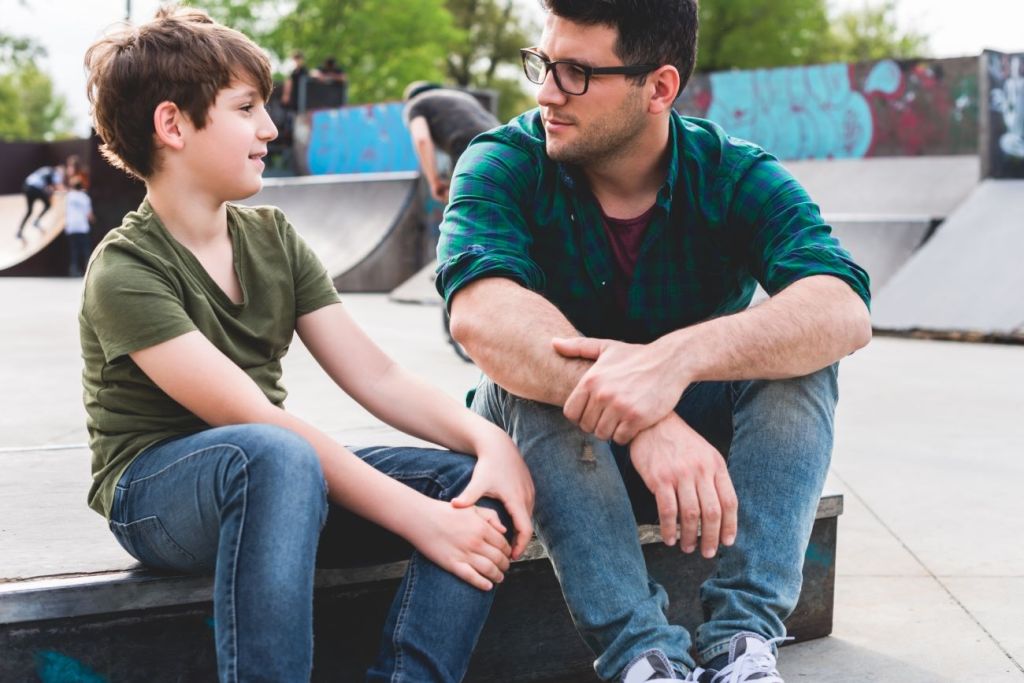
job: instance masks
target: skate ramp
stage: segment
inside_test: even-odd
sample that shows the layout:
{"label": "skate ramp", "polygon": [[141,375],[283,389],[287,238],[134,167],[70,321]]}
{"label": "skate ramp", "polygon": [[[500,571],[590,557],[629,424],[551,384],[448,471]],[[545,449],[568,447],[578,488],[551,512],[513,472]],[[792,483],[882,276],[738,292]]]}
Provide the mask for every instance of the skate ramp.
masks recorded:
{"label": "skate ramp", "polygon": [[869,273],[872,295],[877,294],[932,234],[934,221],[926,216],[897,216],[847,215],[837,214],[826,218],[843,247],[849,251],[857,263]]}
{"label": "skate ramp", "polygon": [[949,216],[977,187],[980,179],[980,158],[974,155],[901,157],[785,162],[786,166],[808,191],[811,197],[821,208],[824,217],[834,228],[833,233],[871,277],[871,291],[876,296],[918,249],[930,239],[939,223]]}
{"label": "skate ramp", "polygon": [[943,224],[933,237],[896,273],[875,299],[872,311],[876,329],[907,332],[918,330],[937,333],[963,333],[1001,337],[1024,337],[1024,190],[1024,180],[985,180]]}
{"label": "skate ramp", "polygon": [[[61,234],[64,225],[65,205],[63,192],[54,193],[51,208],[41,220],[42,230],[32,227],[32,217],[26,225],[23,235],[24,241],[17,240],[15,235],[26,210],[26,200],[22,194],[8,195],[0,195],[0,273],[24,263],[37,256]],[[40,204],[36,202],[33,217],[38,215],[41,210]]]}
{"label": "skate ramp", "polygon": [[904,157],[783,162],[808,191],[825,215],[848,214],[883,216],[923,216],[939,220],[949,215],[976,187],[980,179],[980,161],[978,156],[955,156]]}
{"label": "skate ramp", "polygon": [[270,204],[281,208],[297,231],[321,259],[339,291],[363,292],[390,291],[414,274],[423,264],[422,200],[416,171],[392,173],[331,175],[265,179],[262,191],[243,203],[250,205]]}
{"label": "skate ramp", "polygon": [[435,273],[438,262],[434,259],[424,266],[412,276],[389,294],[389,300],[400,303],[411,303],[429,305],[441,305],[443,302],[434,285]]}

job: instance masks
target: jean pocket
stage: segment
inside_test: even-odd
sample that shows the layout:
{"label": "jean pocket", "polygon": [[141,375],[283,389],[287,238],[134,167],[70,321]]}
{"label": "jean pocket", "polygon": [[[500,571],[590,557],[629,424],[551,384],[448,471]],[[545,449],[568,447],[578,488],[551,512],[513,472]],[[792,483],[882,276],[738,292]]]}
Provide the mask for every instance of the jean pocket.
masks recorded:
{"label": "jean pocket", "polygon": [[197,564],[195,557],[174,541],[157,516],[152,516],[128,523],[110,521],[109,525],[113,534],[120,544],[128,553],[147,566],[154,568],[182,571],[195,571]]}

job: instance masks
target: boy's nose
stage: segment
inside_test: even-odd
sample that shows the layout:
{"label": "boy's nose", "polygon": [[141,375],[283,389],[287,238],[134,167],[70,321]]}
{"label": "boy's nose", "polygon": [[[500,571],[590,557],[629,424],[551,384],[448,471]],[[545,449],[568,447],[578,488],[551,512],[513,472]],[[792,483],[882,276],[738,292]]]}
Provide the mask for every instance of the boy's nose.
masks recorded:
{"label": "boy's nose", "polygon": [[258,135],[261,140],[269,141],[277,138],[278,134],[278,130],[275,125],[266,109],[263,110],[264,115],[262,124],[258,131]]}

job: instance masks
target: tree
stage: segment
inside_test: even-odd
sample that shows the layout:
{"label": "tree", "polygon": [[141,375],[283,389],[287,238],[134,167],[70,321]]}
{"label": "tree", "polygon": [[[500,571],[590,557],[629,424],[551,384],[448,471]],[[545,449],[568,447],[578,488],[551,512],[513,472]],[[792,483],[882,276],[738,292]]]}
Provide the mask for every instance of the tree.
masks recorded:
{"label": "tree", "polygon": [[349,79],[349,101],[359,103],[399,99],[405,86],[413,80],[443,80],[446,51],[461,35],[441,0],[292,0],[285,2],[274,0],[213,0],[202,4],[218,20],[245,32],[282,62],[296,49],[303,51],[309,64],[315,65],[330,55],[346,68]]}
{"label": "tree", "polygon": [[828,15],[825,0],[701,0],[699,7],[701,27],[697,68],[705,72],[740,68],[745,69],[807,64],[823,61],[822,56],[829,33]]}
{"label": "tree", "polygon": [[499,97],[499,118],[505,120],[534,105],[533,100],[521,88],[519,48],[531,44],[531,36],[537,31],[516,10],[518,3],[514,0],[448,0],[446,5],[462,35],[451,47],[446,61],[449,80],[460,86],[497,90]]}
{"label": "tree", "polygon": [[834,61],[863,62],[889,58],[896,59],[927,56],[929,39],[923,34],[912,31],[901,33],[895,18],[896,0],[884,0],[875,6],[865,4],[861,9],[844,11],[833,19],[830,34],[830,56]]}
{"label": "tree", "polygon": [[51,140],[69,136],[73,125],[64,96],[55,94],[52,79],[35,64],[47,54],[42,47],[29,38],[0,34],[0,139],[17,140]]}
{"label": "tree", "polygon": [[922,34],[901,31],[895,20],[896,0],[881,0],[875,4],[865,3],[861,9],[844,11],[830,17],[827,0],[700,0],[701,23],[698,68],[705,72],[732,69],[766,68],[838,61],[852,62],[925,55],[928,40]]}

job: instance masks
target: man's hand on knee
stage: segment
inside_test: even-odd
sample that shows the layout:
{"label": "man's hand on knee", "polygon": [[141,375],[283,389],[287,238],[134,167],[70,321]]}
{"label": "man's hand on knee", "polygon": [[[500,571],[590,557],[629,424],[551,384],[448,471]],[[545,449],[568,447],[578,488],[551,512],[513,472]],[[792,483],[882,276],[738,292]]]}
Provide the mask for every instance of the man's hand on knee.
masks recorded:
{"label": "man's hand on knee", "polygon": [[689,554],[697,547],[699,522],[702,556],[709,558],[716,554],[719,544],[731,546],[736,538],[738,501],[723,456],[675,413],[671,414],[636,436],[630,446],[630,457],[635,468],[656,498],[663,540],[668,545],[674,545],[678,534],[681,549]]}
{"label": "man's hand on knee", "polygon": [[585,373],[564,404],[564,415],[585,431],[605,440],[611,439],[620,444],[630,443],[640,431],[650,427],[673,411],[687,385],[666,374],[666,360],[663,356],[664,348],[653,344],[639,345],[604,339],[578,337],[569,339],[555,338],[552,343],[557,352],[567,358],[581,358],[595,361],[592,367]]}

